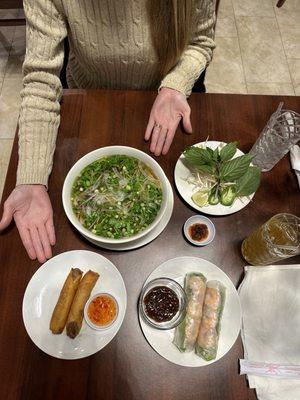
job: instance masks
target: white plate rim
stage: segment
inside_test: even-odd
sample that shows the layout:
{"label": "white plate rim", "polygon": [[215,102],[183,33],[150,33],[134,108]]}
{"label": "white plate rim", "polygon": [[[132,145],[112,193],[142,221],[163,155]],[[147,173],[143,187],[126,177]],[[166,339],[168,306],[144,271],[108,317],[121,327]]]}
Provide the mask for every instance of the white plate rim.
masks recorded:
{"label": "white plate rim", "polygon": [[[200,207],[195,204],[190,197],[190,195],[186,195],[184,191],[182,190],[178,174],[181,167],[183,156],[182,152],[176,163],[174,170],[174,181],[179,194],[186,203],[194,209],[204,214],[210,215],[219,216],[229,215],[237,212],[241,210],[248,205],[251,201],[255,194],[255,192],[249,196],[243,196],[243,201],[238,199],[234,202],[232,206],[224,206],[220,204],[214,206],[208,205],[210,206]],[[226,144],[225,142],[219,141],[204,141],[193,144],[193,146],[199,146],[205,144],[209,147],[214,148],[221,144]],[[245,154],[244,152],[238,149],[234,157]],[[184,170],[188,167],[183,166]]]}
{"label": "white plate rim", "polygon": [[[153,348],[155,352],[168,361],[176,365],[190,368],[194,368],[205,367],[210,365],[218,361],[224,357],[232,348],[236,342],[241,330],[242,322],[242,312],[240,299],[237,290],[232,281],[226,273],[219,267],[210,261],[200,257],[190,256],[179,256],[165,261],[159,265],[150,273],[145,281],[141,290],[142,291],[143,287],[151,280],[156,278],[155,275],[158,269],[163,268],[164,265],[171,262],[175,260],[180,260],[184,259],[186,260],[191,259],[199,261],[204,261],[220,271],[222,275],[226,277],[226,280],[230,281],[232,288],[234,288],[235,298],[237,301],[239,312],[239,327],[233,339],[230,347],[223,355],[219,357],[217,356],[215,360],[211,360],[200,365],[187,365],[182,363],[178,363],[168,358],[156,349],[149,338],[146,329],[150,328],[147,324],[143,319],[139,311],[138,313],[139,321],[142,332],[149,345]],[[200,357],[198,362],[202,362]],[[169,278],[175,279],[173,276]],[[168,275],[163,275],[168,278]],[[163,333],[166,331],[160,331]],[[181,354],[179,351],[178,349],[179,354]]]}
{"label": "white plate rim", "polygon": [[[24,326],[27,333],[30,339],[34,344],[37,347],[46,354],[50,356],[58,359],[71,360],[82,359],[90,356],[100,351],[108,345],[112,341],[119,331],[122,326],[127,310],[127,292],[125,283],[121,274],[117,267],[108,259],[102,255],[92,251],[80,249],[81,250],[72,250],[60,253],[48,260],[36,270],[30,279],[27,285],[23,296],[22,305],[22,317]],[[108,342],[102,348],[98,349],[91,353],[76,357],[68,357],[70,356],[63,357],[50,353],[44,349],[32,338],[30,329],[28,326],[28,322],[25,316],[25,302],[32,284],[42,270],[45,270],[47,263],[52,260],[57,259],[63,254],[70,253],[79,253],[91,253],[108,262],[113,269],[115,273],[119,276],[121,285],[124,292],[124,311],[120,318],[119,322],[115,324],[117,328],[113,334]]]}

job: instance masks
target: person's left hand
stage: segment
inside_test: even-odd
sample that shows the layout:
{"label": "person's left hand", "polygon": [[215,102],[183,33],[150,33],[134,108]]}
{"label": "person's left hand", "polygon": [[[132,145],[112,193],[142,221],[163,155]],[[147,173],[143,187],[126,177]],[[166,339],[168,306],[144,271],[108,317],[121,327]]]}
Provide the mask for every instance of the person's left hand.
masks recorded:
{"label": "person's left hand", "polygon": [[145,134],[145,140],[149,140],[152,135],[151,141],[150,151],[157,156],[161,154],[165,155],[168,152],[174,137],[176,130],[181,119],[183,120],[183,127],[187,133],[192,133],[192,128],[190,118],[191,111],[187,101],[185,95],[175,90],[167,88],[162,88],[159,92],[153,105],[152,108]]}

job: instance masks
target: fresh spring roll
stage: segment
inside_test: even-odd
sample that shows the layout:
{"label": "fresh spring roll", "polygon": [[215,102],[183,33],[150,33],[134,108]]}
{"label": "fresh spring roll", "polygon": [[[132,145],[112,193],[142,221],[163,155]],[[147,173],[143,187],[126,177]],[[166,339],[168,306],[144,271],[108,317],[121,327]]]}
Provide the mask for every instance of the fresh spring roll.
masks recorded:
{"label": "fresh spring roll", "polygon": [[99,277],[99,274],[90,270],[85,274],[80,282],[78,289],[76,293],[68,316],[66,328],[67,335],[71,338],[75,338],[79,334],[82,324],[84,309],[85,304],[90,296],[91,292],[95,285]]}
{"label": "fresh spring roll", "polygon": [[185,290],[187,297],[186,315],[184,319],[175,330],[175,334],[173,342],[181,352],[188,352],[193,350],[198,335],[201,318],[206,286],[206,279],[204,275],[200,273],[188,273],[185,278]]}
{"label": "fresh spring roll", "polygon": [[50,323],[50,329],[53,334],[60,334],[63,332],[67,319],[72,302],[76,292],[83,273],[80,269],[76,268],[72,268],[65,281],[52,315]]}
{"label": "fresh spring roll", "polygon": [[207,284],[205,295],[202,318],[198,337],[195,348],[196,354],[208,361],[212,360],[216,358],[221,324],[221,319],[225,301],[225,297],[226,289],[223,284],[218,281],[209,281]]}

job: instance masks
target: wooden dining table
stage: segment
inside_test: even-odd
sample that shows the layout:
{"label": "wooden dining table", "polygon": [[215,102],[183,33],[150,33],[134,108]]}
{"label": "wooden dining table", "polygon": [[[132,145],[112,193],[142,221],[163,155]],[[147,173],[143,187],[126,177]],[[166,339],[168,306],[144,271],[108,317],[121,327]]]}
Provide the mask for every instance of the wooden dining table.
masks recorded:
{"label": "wooden dining table", "polygon": [[[61,198],[63,182],[72,165],[81,157],[92,150],[109,145],[123,145],[135,147],[149,154],[149,144],[144,141],[144,133],[152,104],[156,96],[156,92],[92,90],[66,90],[63,95],[61,111],[61,122],[54,159],[54,166],[49,182],[49,193],[53,206],[57,240],[54,250],[54,255],[74,249],[85,249],[101,254],[114,263],[122,275],[127,289],[128,303],[124,321],[116,337],[101,351],[87,358],[70,361],[53,358],[36,347],[27,334],[22,319],[22,302],[25,289],[32,276],[40,266],[39,262],[29,260],[20,240],[16,227],[12,224],[0,237],[0,399],[11,400],[95,399],[116,400],[134,399],[139,400],[235,400],[256,399],[255,392],[249,388],[245,376],[239,375],[239,359],[243,357],[243,348],[240,336],[227,354],[215,363],[201,368],[187,368],[170,363],[154,351],[143,336],[138,320],[137,303],[140,291],[147,276],[162,262],[178,256],[194,256],[206,259],[220,267],[238,288],[243,276],[243,268],[246,264],[241,255],[241,244],[243,239],[274,214],[285,212],[300,215],[299,186],[287,155],[269,172],[263,173],[260,187],[249,205],[237,213],[228,216],[210,217],[216,226],[216,236],[213,242],[205,247],[194,247],[185,240],[182,233],[182,227],[186,219],[197,212],[188,206],[176,191],[173,174],[176,161],[184,149],[189,145],[209,139],[227,142],[238,141],[240,149],[247,153],[281,100],[285,108],[300,112],[300,97],[217,94],[192,94],[189,100],[192,112],[193,135],[186,134],[179,128],[170,151],[166,156],[154,157],[163,168],[172,185],[175,199],[172,217],[164,231],[154,241],[139,249],[124,252],[110,251],[94,246],[83,238],[70,224],[64,212]],[[14,187],[17,164],[17,138],[13,148],[1,205]],[[293,257],[283,263],[300,263],[300,257]]]}

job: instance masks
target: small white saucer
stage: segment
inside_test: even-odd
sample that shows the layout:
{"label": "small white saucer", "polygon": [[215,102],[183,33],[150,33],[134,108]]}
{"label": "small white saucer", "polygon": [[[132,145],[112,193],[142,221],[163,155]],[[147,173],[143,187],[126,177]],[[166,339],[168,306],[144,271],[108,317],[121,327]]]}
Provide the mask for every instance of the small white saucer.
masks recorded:
{"label": "small white saucer", "polygon": [[[184,234],[188,241],[194,245],[199,246],[203,246],[207,245],[213,241],[215,236],[215,227],[212,221],[208,218],[204,216],[199,215],[195,215],[191,217],[185,222],[183,230]],[[208,238],[202,241],[196,241],[192,239],[189,233],[189,227],[197,223],[204,224],[207,226],[208,230]]]}

